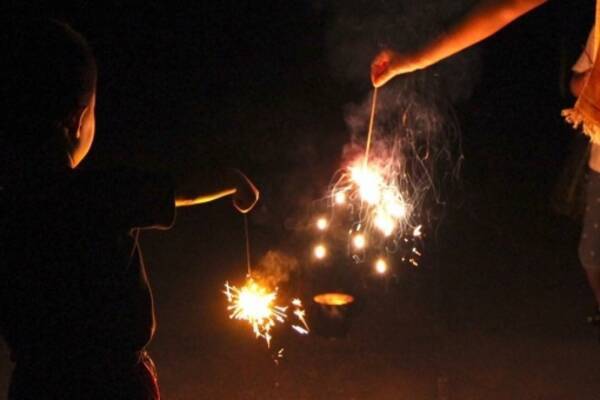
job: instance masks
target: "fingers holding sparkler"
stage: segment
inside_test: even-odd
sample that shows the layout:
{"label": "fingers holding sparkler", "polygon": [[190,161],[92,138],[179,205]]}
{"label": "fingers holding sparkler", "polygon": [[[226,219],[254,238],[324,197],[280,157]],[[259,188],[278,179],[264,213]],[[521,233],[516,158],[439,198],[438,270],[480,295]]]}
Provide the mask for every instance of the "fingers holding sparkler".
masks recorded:
{"label": "fingers holding sparkler", "polygon": [[376,55],[371,64],[371,80],[374,87],[380,87],[384,85],[390,80],[396,76],[414,71],[422,68],[421,63],[416,55],[402,54],[390,49],[385,49]]}

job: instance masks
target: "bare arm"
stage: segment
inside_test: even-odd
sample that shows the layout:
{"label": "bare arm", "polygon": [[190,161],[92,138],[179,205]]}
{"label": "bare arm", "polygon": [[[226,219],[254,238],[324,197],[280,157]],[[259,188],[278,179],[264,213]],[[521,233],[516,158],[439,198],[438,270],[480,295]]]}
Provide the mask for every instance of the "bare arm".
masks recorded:
{"label": "bare arm", "polygon": [[395,76],[424,68],[465,49],[492,35],[519,17],[546,2],[548,0],[482,0],[463,19],[447,32],[422,49],[412,54],[401,54],[391,50],[384,50],[376,56],[371,65],[371,76],[374,86],[381,86]]}
{"label": "bare arm", "polygon": [[175,198],[175,207],[181,207],[194,206],[214,201],[225,197],[232,196],[234,207],[239,211],[243,213],[249,212],[255,205],[259,198],[259,192],[255,185],[241,171],[234,169],[223,169],[219,170],[206,171],[201,175],[188,180],[177,187]]}
{"label": "bare arm", "polygon": [[176,207],[181,207],[192,206],[206,203],[211,202],[234,194],[238,191],[232,187],[230,188],[223,188],[222,190],[214,192],[206,192],[202,194],[198,194],[193,196],[179,195],[176,197],[175,202]]}

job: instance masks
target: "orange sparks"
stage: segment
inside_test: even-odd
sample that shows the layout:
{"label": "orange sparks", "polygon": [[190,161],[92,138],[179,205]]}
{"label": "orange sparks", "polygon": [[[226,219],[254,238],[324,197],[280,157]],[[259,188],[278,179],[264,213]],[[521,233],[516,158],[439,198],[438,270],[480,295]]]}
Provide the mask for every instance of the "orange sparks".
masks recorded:
{"label": "orange sparks", "polygon": [[269,348],[272,337],[270,333],[272,327],[279,322],[284,322],[286,316],[285,312],[287,308],[278,306],[274,304],[277,295],[276,291],[270,291],[260,285],[250,277],[242,288],[238,288],[226,282],[224,293],[227,297],[229,304],[230,318],[240,320],[245,320],[251,325],[256,337],[264,338]]}

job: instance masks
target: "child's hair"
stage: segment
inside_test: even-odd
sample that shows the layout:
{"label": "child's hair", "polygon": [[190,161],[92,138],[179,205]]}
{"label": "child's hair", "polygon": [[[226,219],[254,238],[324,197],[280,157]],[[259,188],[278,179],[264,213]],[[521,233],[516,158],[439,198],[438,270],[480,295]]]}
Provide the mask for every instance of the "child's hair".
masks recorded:
{"label": "child's hair", "polygon": [[96,84],[96,63],[89,45],[83,37],[64,23],[49,19],[13,19],[9,21],[1,21],[0,33],[0,69],[1,73],[0,92],[4,103],[0,107],[0,130],[6,133],[16,130],[30,134],[42,134],[62,123],[74,113],[88,104]]}
{"label": "child's hair", "polygon": [[0,19],[0,186],[10,179],[19,179],[17,175],[22,174],[24,169],[36,164],[43,168],[45,156],[56,157],[64,150],[64,130],[61,136],[61,128],[76,116],[77,111],[88,105],[95,88],[97,71],[95,60],[90,47],[85,38],[65,24],[51,19],[28,19],[9,17]]}

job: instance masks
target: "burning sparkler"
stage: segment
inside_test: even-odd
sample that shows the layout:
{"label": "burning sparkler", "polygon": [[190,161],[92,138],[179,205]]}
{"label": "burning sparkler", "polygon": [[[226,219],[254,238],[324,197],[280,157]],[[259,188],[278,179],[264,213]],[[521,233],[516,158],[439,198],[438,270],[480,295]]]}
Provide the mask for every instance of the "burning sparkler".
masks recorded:
{"label": "burning sparkler", "polygon": [[[234,319],[247,321],[252,327],[254,333],[257,338],[263,338],[269,348],[272,339],[271,330],[277,323],[284,323],[287,318],[288,306],[281,306],[276,304],[277,296],[277,290],[271,291],[257,282],[253,278],[248,278],[245,284],[240,288],[226,283],[224,292],[229,303],[230,318]],[[309,334],[309,328],[305,318],[305,312],[300,299],[294,299],[291,304],[293,308],[292,314],[298,319],[300,325],[296,324],[292,325],[293,330],[301,334]]]}
{"label": "burning sparkler", "polygon": [[270,348],[270,342],[272,337],[270,333],[271,329],[275,324],[284,322],[286,315],[286,308],[278,306],[274,304],[277,295],[277,291],[270,291],[260,285],[250,277],[242,288],[238,288],[228,283],[225,284],[225,294],[229,303],[228,310],[231,311],[230,318],[240,320],[245,320],[251,325],[256,336],[264,339]]}
{"label": "burning sparkler", "polygon": [[[277,304],[277,288],[271,290],[267,285],[271,278],[278,279],[272,276],[263,277],[260,281],[256,279],[261,273],[253,274],[252,269],[248,223],[246,215],[244,215],[244,228],[246,243],[247,278],[245,284],[240,288],[226,282],[224,293],[229,304],[227,308],[230,312],[229,318],[246,321],[251,325],[256,338],[264,338],[269,348],[272,340],[271,329],[278,323],[284,323],[287,318],[287,311],[289,307]],[[263,262],[270,267],[271,273],[278,266],[287,265],[288,267],[295,266],[295,260],[278,252],[270,251],[263,258]],[[305,313],[300,299],[294,299],[291,304],[293,308],[293,314],[301,324],[292,325],[293,329],[299,333],[304,334],[310,333],[305,318]],[[281,358],[284,350],[280,349],[276,359]],[[264,266],[262,270],[270,270]]]}
{"label": "burning sparkler", "polygon": [[[380,274],[386,273],[389,267],[383,256],[390,252],[410,250],[422,235],[421,226],[414,223],[416,206],[413,187],[406,185],[407,173],[404,155],[400,152],[377,149],[371,149],[376,103],[376,91],[374,91],[368,135],[364,155],[355,159],[337,173],[330,190],[330,205],[335,209],[328,218],[321,217],[316,220],[316,225],[321,234],[334,235],[339,232],[332,228],[340,224],[334,224],[334,218],[343,218],[345,224],[350,219],[351,228],[346,231],[348,235],[350,256],[358,263],[363,262],[378,252],[380,257],[374,259],[375,271]],[[314,257],[318,260],[325,258],[328,251],[322,243],[313,248]],[[416,259],[412,256],[408,262],[415,266]],[[413,251],[413,255],[421,255],[417,252]],[[349,218],[345,217],[343,213],[347,213]]]}

